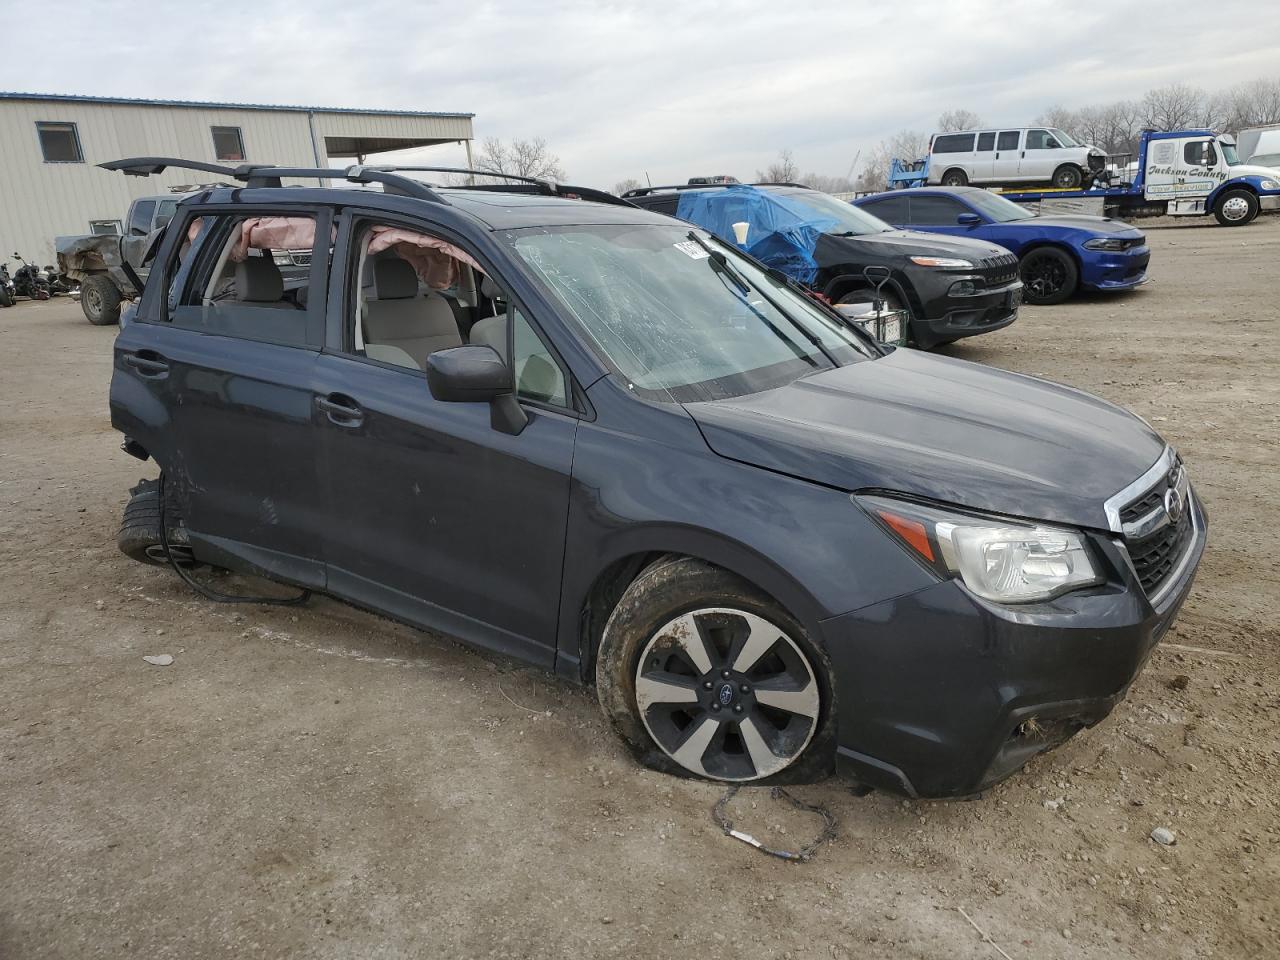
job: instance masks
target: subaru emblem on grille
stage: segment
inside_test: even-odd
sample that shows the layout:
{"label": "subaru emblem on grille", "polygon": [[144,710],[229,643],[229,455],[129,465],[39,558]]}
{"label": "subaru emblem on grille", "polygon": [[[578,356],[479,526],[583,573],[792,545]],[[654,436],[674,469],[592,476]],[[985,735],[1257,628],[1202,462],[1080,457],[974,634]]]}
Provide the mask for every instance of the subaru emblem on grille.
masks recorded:
{"label": "subaru emblem on grille", "polygon": [[1166,492],[1164,496],[1164,508],[1171,522],[1176,523],[1181,517],[1183,510],[1183,504],[1176,487],[1170,487]]}

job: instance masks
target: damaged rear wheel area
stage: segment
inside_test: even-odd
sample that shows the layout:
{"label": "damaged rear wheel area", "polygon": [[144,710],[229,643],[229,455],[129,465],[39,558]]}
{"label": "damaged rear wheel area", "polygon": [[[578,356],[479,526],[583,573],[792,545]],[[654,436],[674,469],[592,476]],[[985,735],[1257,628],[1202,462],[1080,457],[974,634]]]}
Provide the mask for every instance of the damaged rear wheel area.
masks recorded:
{"label": "damaged rear wheel area", "polygon": [[800,625],[779,606],[733,574],[697,560],[676,558],[649,567],[626,591],[605,628],[597,662],[597,691],[603,710],[642,762],[661,770],[726,782],[803,782],[819,779],[830,771],[834,748],[832,703],[825,657],[811,644]]}
{"label": "damaged rear wheel area", "polygon": [[[123,554],[138,562],[159,566],[170,566],[161,541],[158,481],[143,479],[130,490],[130,499],[126,506],[116,543]],[[187,566],[195,566],[195,561],[173,492],[166,492],[165,512],[170,550],[178,563]]]}

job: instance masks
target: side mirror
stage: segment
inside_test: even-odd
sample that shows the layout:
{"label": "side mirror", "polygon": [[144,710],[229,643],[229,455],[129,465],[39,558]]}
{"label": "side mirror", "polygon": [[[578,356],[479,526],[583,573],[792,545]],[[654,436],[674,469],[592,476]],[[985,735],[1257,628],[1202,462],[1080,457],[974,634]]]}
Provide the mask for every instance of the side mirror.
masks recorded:
{"label": "side mirror", "polygon": [[512,372],[492,347],[481,345],[467,345],[435,351],[427,357],[426,372],[429,389],[435,399],[445,402],[488,402],[491,409],[491,423],[494,428],[515,435],[520,433],[528,421],[527,415],[516,400]]}
{"label": "side mirror", "polygon": [[956,219],[957,223],[964,226],[970,227],[978,225],[982,222],[982,218],[977,214],[970,212],[966,212],[958,215]]}

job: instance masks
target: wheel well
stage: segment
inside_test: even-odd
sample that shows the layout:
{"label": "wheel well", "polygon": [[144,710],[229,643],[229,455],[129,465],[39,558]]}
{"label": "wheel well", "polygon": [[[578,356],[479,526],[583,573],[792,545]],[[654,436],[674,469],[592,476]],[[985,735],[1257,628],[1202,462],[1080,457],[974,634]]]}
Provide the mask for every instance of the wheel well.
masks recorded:
{"label": "wheel well", "polygon": [[643,573],[656,564],[679,560],[692,560],[725,570],[748,583],[763,595],[784,609],[784,605],[753,581],[734,570],[693,555],[671,552],[653,551],[633,554],[615,560],[599,573],[589,589],[579,612],[579,624],[580,676],[588,685],[594,682],[596,655],[608,620],[627,589]]}
{"label": "wheel well", "polygon": [[[873,292],[875,285],[865,277],[846,274],[835,278],[828,283],[823,293],[834,303],[846,294],[854,290],[863,289]],[[914,316],[921,316],[921,308],[914,295],[914,291],[900,282],[896,276],[891,276],[887,284],[900,298],[904,300]]]}
{"label": "wheel well", "polygon": [[963,175],[968,180],[968,172],[963,168],[955,166],[945,168],[941,176],[944,181],[947,175],[953,172],[957,172]]}
{"label": "wheel well", "polygon": [[1209,209],[1215,208],[1223,196],[1237,190],[1249,193],[1253,195],[1257,200],[1258,195],[1254,186],[1246,181],[1228,186],[1221,187],[1216,193],[1213,203]]}
{"label": "wheel well", "polygon": [[1026,245],[1018,256],[1020,269],[1022,258],[1032,252],[1048,248],[1054,249],[1067,254],[1072,260],[1079,275],[1083,270],[1082,262],[1077,252],[1069,246],[1048,240],[1039,240]]}

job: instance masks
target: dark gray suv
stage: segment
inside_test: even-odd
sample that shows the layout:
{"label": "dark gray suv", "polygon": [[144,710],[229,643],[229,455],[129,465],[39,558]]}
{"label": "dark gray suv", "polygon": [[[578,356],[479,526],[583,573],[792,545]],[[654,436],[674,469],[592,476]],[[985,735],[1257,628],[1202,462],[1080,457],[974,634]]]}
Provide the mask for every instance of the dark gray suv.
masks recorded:
{"label": "dark gray suv", "polygon": [[[1205,541],[1205,517],[1177,455],[1140,419],[1100,399],[1045,381],[877,343],[785,279],[703,231],[585,189],[530,182],[497,189],[433,188],[387,168],[308,170],[213,168],[246,187],[210,189],[183,201],[159,249],[135,318],[116,339],[110,414],[130,453],[157,461],[164,488],[140,484],[127,510],[121,546],[142,561],[215,564],[331,595],[594,684],[605,712],[641,760],[665,771],[735,782],[812,780],[839,766],[862,782],[926,796],[971,794],[1107,714],[1124,693],[1187,596]],[[274,251],[311,248],[309,284],[292,290],[282,282]],[[286,176],[382,184],[385,191],[278,186]],[[109,165],[140,175],[180,162],[153,158]]]}

